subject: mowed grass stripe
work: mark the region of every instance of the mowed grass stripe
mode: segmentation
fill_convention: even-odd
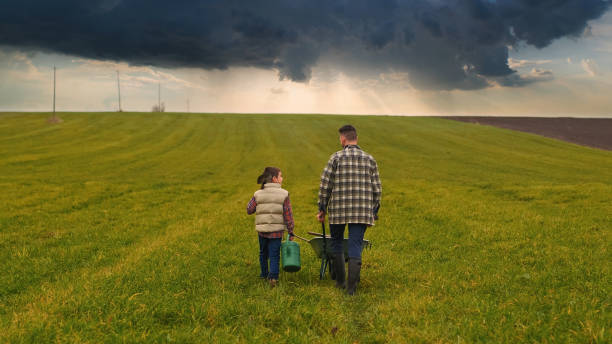
[[[97,298],[92,292],[100,292],[102,287],[111,280],[109,288],[116,289],[118,281],[126,278],[132,270],[139,270],[139,265],[157,250],[162,250],[189,233],[200,229],[201,221],[190,220],[189,222],[179,221],[175,224],[161,228],[153,233],[149,232],[147,236],[141,240],[112,253],[117,258],[101,266],[90,266],[68,272],[52,283],[45,283],[28,295],[19,295],[22,300],[31,300],[27,304],[18,306],[25,311],[14,313],[13,324],[18,324],[30,318],[38,316],[46,316],[54,311],[54,307],[62,308],[68,303],[81,307]],[[62,321],[71,319],[57,319]]]
[[[50,239],[63,236],[64,228],[54,226],[53,217],[64,213],[68,214],[77,213],[81,210],[87,208],[100,212],[108,213],[108,209],[114,208],[109,202],[121,202],[121,198],[128,196],[132,191],[124,185],[120,191],[114,192],[107,187],[97,188],[91,188],[87,185],[102,185],[104,184],[86,182],[85,190],[88,192],[84,194],[78,190],[71,190],[70,194],[81,194],[87,198],[83,200],[76,200],[72,197],[67,200],[68,204],[59,209],[48,209],[42,214],[51,215],[46,219],[46,225],[44,229],[34,228],[32,234],[28,235],[25,239],[29,240],[33,239],[44,243],[45,239]],[[86,242],[91,241],[90,245],[83,247],[83,251],[89,252],[92,259],[98,249],[94,244],[99,242],[99,237],[104,231],[112,228],[106,228],[104,221],[96,220],[93,222],[85,220],[84,222],[85,226],[79,226],[70,231],[70,235],[73,236],[81,230],[80,234],[87,236]],[[33,286],[31,277],[41,277],[46,275],[38,266],[34,265],[33,268],[39,274],[28,274],[26,269],[20,271],[26,274],[8,273],[9,276],[20,276],[29,277],[28,285]],[[73,254],[79,259],[74,263],[80,265],[87,264],[88,260],[84,256]],[[68,271],[76,266],[63,261],[62,268]],[[174,140],[160,146],[167,150],[172,148]],[[21,216],[17,222],[20,226],[26,224],[28,221]],[[159,151],[152,151],[151,156],[156,160],[159,156]],[[154,132],[154,137],[148,137],[146,138],[154,143],[158,133]],[[24,216],[31,218],[41,215],[35,213]],[[121,240],[131,242],[134,238],[127,237]],[[91,232],[91,228],[99,228],[99,232]],[[59,203],[57,199],[52,204],[62,204],[60,196]],[[74,241],[81,241],[83,238],[74,238]],[[131,227],[129,221],[124,227]],[[21,231],[20,234],[23,237],[26,231]],[[129,217],[129,213],[126,213],[122,216]],[[30,258],[34,253],[27,254]],[[138,160],[137,156],[131,159]],[[106,218],[106,222],[112,219]]]
[[[9,139],[0,151],[0,183],[7,191],[0,200],[8,205],[0,210],[1,271],[0,286],[0,342],[106,342],[129,341],[160,342],[264,342],[284,340],[294,342],[528,342],[532,341],[577,342],[609,340],[609,297],[612,154],[513,131],[430,118],[299,115],[90,114],[59,114],[65,121],[50,132],[27,136],[45,126],[46,114],[0,116],[0,122],[10,119],[11,126],[0,125],[0,133],[24,132],[28,142]],[[255,180],[265,165],[281,166],[293,203],[298,234],[320,229],[314,219],[319,174],[329,156],[338,149],[337,128],[349,122],[358,127],[363,148],[375,155],[382,173],[384,194],[380,221],[365,234],[375,244],[365,252],[360,295],[347,299],[327,281],[318,281],[319,262],[306,243],[302,243],[302,272],[281,275],[281,286],[271,291],[258,278],[257,244],[252,219],[244,214],[246,203],[257,187]],[[54,157],[41,165],[35,160],[6,164],[29,154],[33,157]],[[84,142],[80,146],[60,142]]]

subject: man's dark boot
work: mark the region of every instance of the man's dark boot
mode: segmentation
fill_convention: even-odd
[[[332,263],[335,273],[336,287],[343,289],[345,288],[345,278],[346,280],[345,263],[344,254],[342,253],[335,253],[333,257],[333,263]]]
[[[352,295],[356,292],[357,285],[360,279],[360,272],[362,263],[360,258],[349,258],[348,266],[347,295]]]

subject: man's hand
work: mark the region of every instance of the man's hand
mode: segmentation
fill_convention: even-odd
[[[317,220],[322,223],[326,222],[325,221],[325,219],[326,213],[324,211],[320,211],[317,215]]]

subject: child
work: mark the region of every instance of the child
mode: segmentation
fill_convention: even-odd
[[[262,175],[258,176],[257,183],[261,185],[261,189],[255,192],[247,207],[247,214],[251,214],[256,213],[255,222],[255,228],[259,235],[261,278],[267,278],[272,288],[277,284],[279,273],[280,252],[281,240],[286,227],[290,236],[290,240],[293,240],[293,234],[294,224],[291,205],[288,191],[281,188],[283,179],[281,169],[274,167],[266,167]],[[268,269],[268,260],[270,260]]]

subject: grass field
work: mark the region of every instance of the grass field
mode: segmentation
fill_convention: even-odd
[[[47,125],[48,114],[0,113],[0,342],[89,342],[348,343],[421,342],[425,343],[516,342],[604,343],[612,341],[611,289],[612,153],[518,132],[433,118],[300,115],[229,115],[114,113],[62,113],[63,124]],[[246,204],[257,188],[256,179],[265,165],[280,166],[292,198],[297,234],[320,230],[315,218],[319,175],[330,155],[339,148],[336,129],[349,122],[358,128],[361,146],[377,158],[384,188],[379,222],[365,233],[374,246],[365,251],[361,285],[355,298],[334,289],[332,281],[318,279],[319,262],[308,245],[302,242],[302,271],[281,274],[279,287],[272,289],[258,278],[258,246],[252,218],[245,213]]]

